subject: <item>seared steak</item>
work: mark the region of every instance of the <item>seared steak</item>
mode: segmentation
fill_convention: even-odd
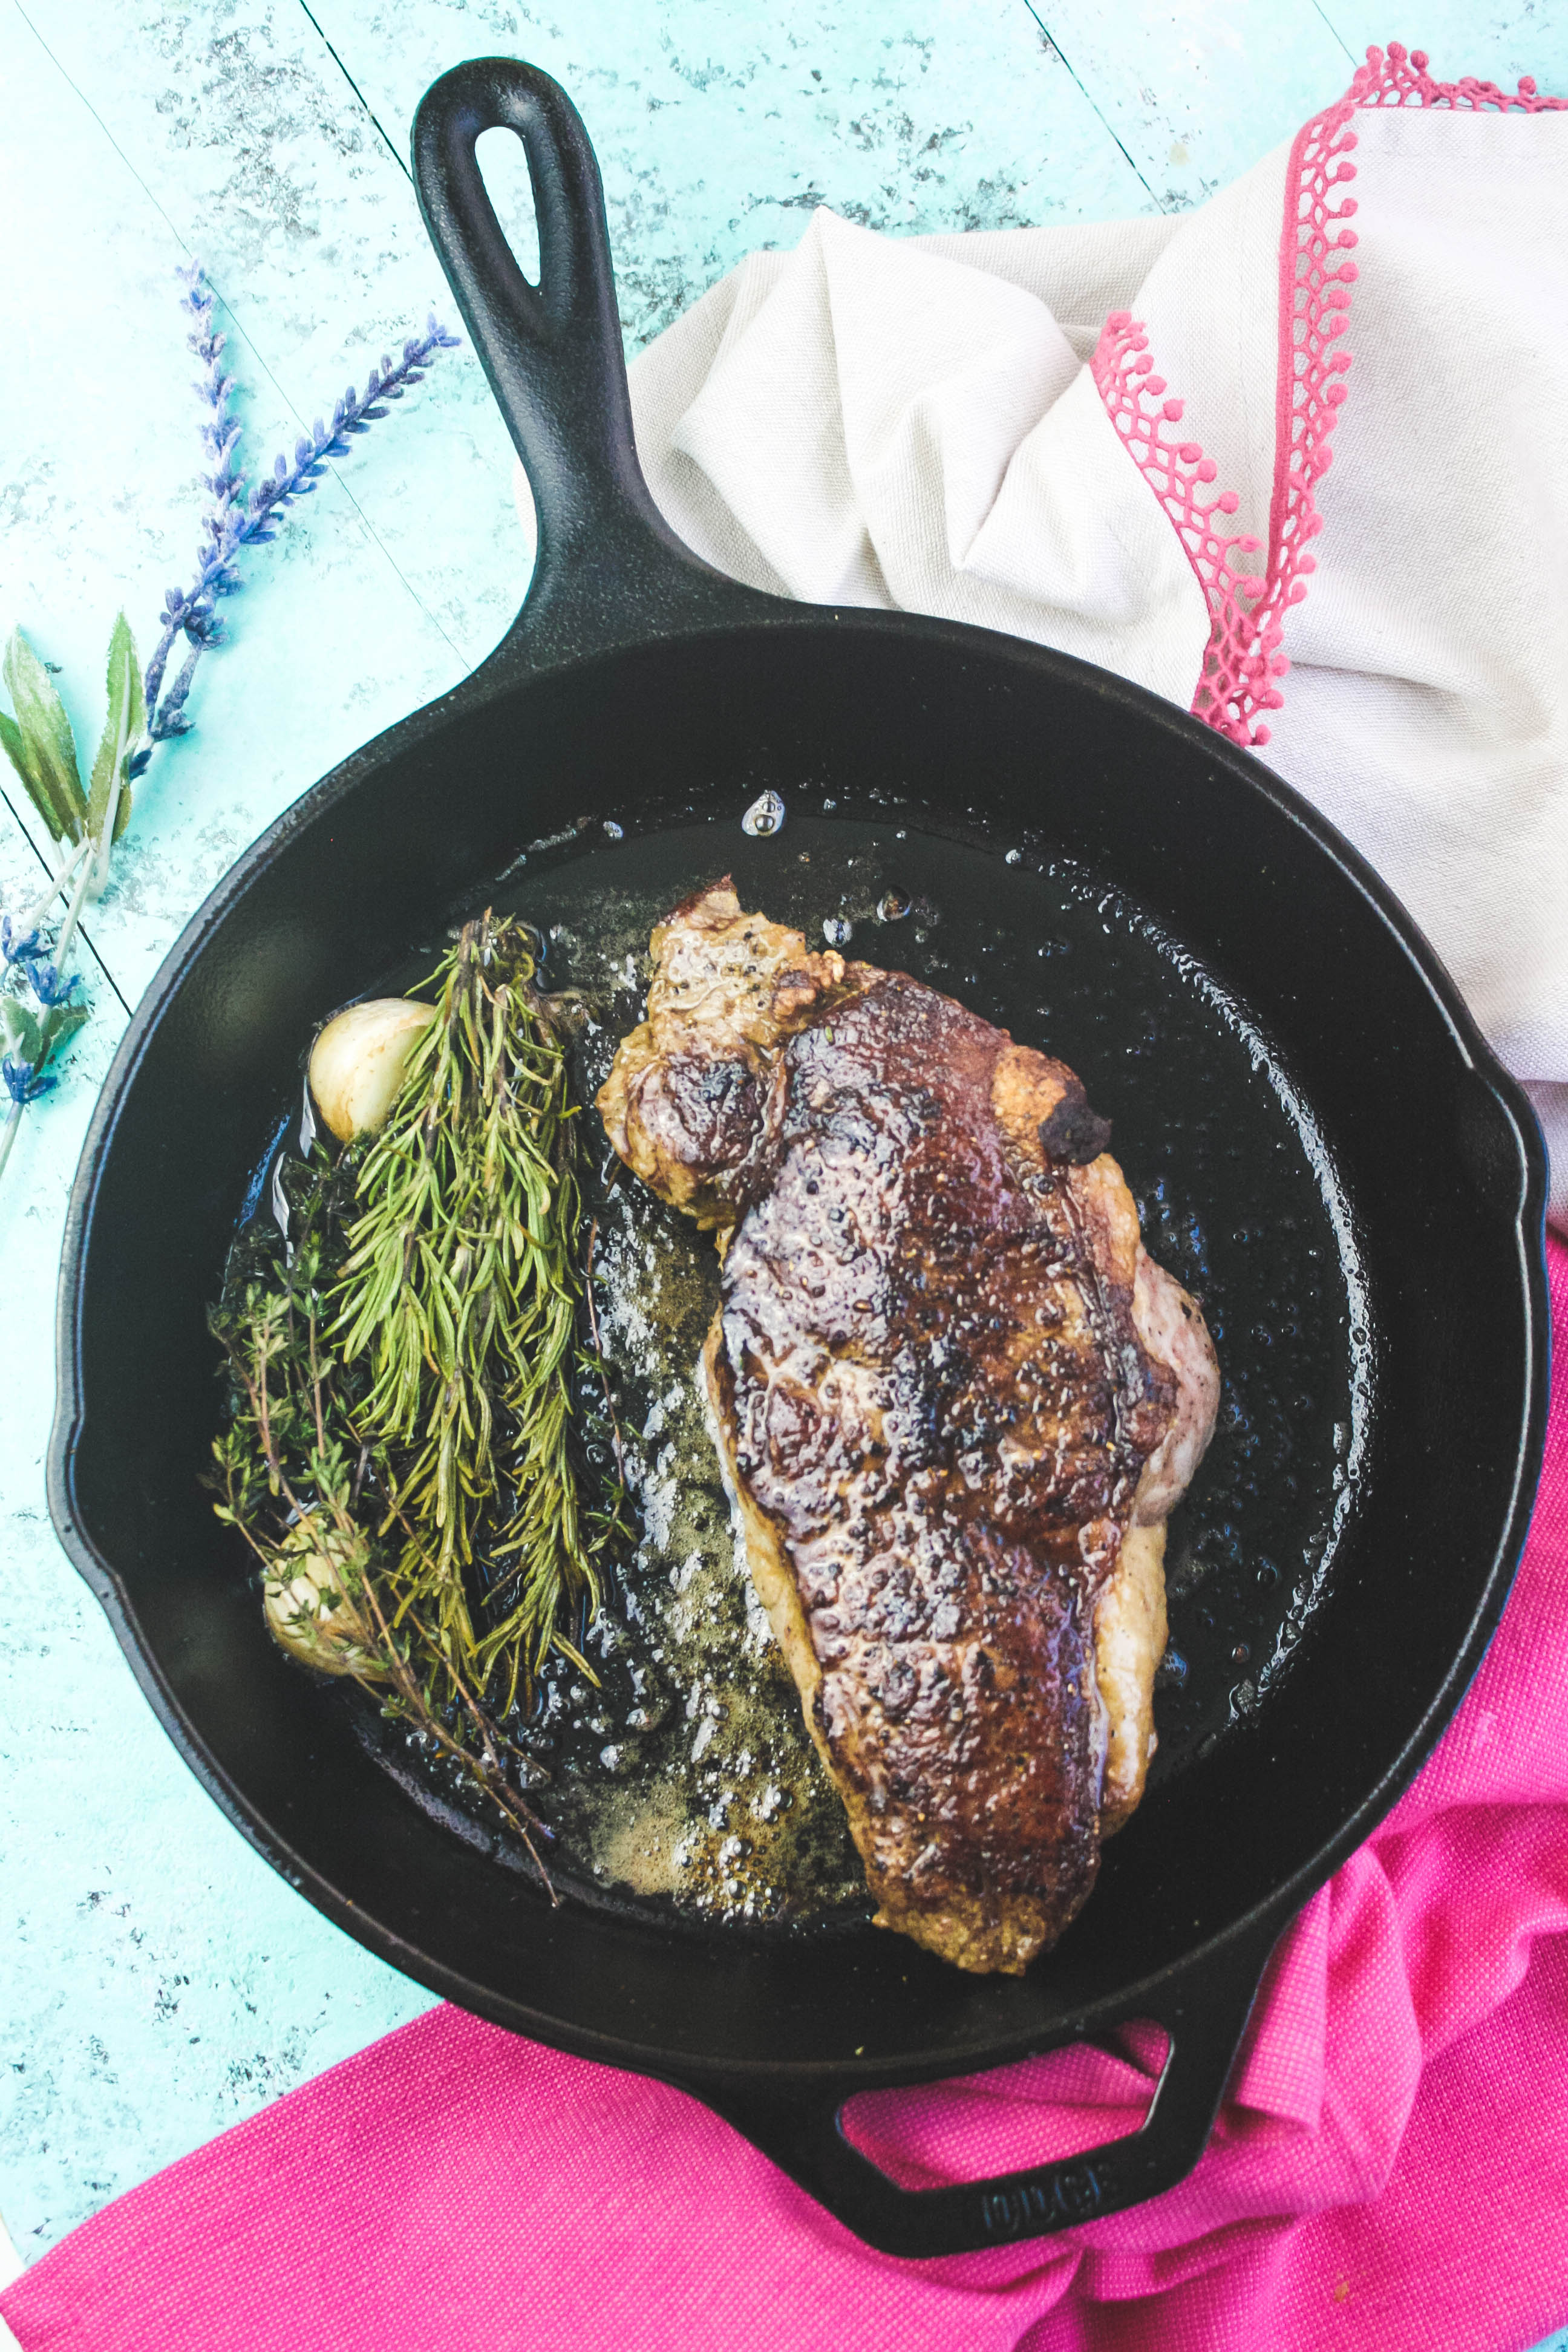
[[[1092,1888],[1101,1841],[1137,1804],[1152,1744],[1152,1683],[1164,1642],[1163,1522],[1207,1444],[1218,1373],[1197,1307],[1142,1251],[1135,1207],[1075,1074],[908,977],[808,950],[801,935],[742,913],[728,879],[694,898],[655,930],[647,1021],[624,1042],[598,1102],[614,1147],[638,1176],[720,1236],[723,1297],[702,1361],[717,1441],[744,1531],[749,1568],[800,1690],[807,1725],[844,1801],[882,1923],[968,1969],[1016,1971],[1059,1935]]]

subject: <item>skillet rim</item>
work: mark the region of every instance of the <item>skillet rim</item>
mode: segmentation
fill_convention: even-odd
[[[49,1512],[66,1551],[103,1607],[133,1674],[177,1750],[229,1821],[298,1893],[360,1943],[430,1990],[484,2018],[555,2046],[681,2084],[831,2084],[838,2095],[948,2076],[966,2066],[999,2066],[1047,2044],[1037,2035],[988,2041],[927,2059],[705,2059],[558,2021],[426,1958],[400,1934],[341,1895],[248,1801],[208,1751],[141,1634],[123,1579],[81,1526],[73,1494],[74,1460],[86,1431],[80,1316],[94,1205],[121,1113],[158,1024],[230,911],[294,835],[375,780],[376,772],[445,725],[496,700],[622,659],[775,629],[889,632],[1045,678],[1184,740],[1292,824],[1361,899],[1414,968],[1464,1066],[1481,1078],[1510,1120],[1521,1150],[1524,1181],[1510,1223],[1517,1244],[1525,1341],[1520,1439],[1508,1508],[1468,1632],[1399,1754],[1331,1836],[1268,1896],[1160,1969],[1067,2015],[1051,2042],[1072,2040],[1102,2015],[1126,2018],[1157,2005],[1158,1988],[1235,1947],[1274,1934],[1384,1818],[1429,1754],[1479,1664],[1504,1608],[1528,1529],[1544,1443],[1551,1339],[1543,1234],[1546,1185],[1545,1148],[1529,1099],[1489,1047],[1437,955],[1391,890],[1331,822],[1247,751],[1152,691],[1058,650],[971,625],[879,608],[822,606],[752,595],[733,618],[696,617],[673,627],[637,629],[536,665],[521,653],[514,628],[469,677],[351,754],[281,812],[226,874],[187,921],[137,1006],[99,1093],[68,1205],[57,1311],[58,1396],[46,1461]]]

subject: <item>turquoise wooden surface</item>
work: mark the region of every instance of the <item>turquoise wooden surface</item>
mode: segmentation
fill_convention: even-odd
[[[263,463],[444,293],[402,162],[411,109],[431,78],[461,57],[500,47],[536,58],[573,90],[601,153],[629,347],[647,340],[752,247],[795,242],[817,201],[888,231],[996,226],[1180,208],[1226,183],[1340,90],[1368,40],[1394,32],[1430,49],[1436,68],[1568,89],[1568,14],[1525,4],[1475,12],[1427,0],[1420,26],[1389,27],[1363,0],[903,0],[855,10],[812,0],[578,0],[563,15],[490,0],[110,0],[0,2],[1,156],[10,349],[0,380],[0,628],[18,619],[53,662],[81,734],[95,734],[107,627],[122,602],[146,648],[164,585],[189,573],[198,506],[196,418],[173,270],[198,252],[221,298],[253,463]],[[496,642],[526,588],[527,561],[510,509],[509,443],[466,350],[360,446],[247,572],[228,647],[203,667],[190,739],[159,752],[88,941],[95,1019],[57,1096],[27,1120],[0,1195],[5,1401],[0,1418],[0,1869],[10,1903],[0,1961],[0,2210],[26,2259],[133,2182],[427,2005],[427,1996],[328,1927],[248,1851],[179,1764],[47,1526],[40,1470],[50,1411],[53,1295],[64,1202],[96,1088],[128,1014],[184,919],[242,846],[342,753],[465,672]],[[33,898],[43,872],[34,822],[13,793],[0,810],[0,905]],[[501,158],[494,184],[526,244],[516,163]]]

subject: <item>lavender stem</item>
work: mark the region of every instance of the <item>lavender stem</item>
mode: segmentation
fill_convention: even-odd
[[[47,894],[30,909],[21,927],[23,933],[37,930],[58,897],[68,886],[77,867],[92,845],[89,838],[85,837],[75,847]]]
[[[168,657],[177,634],[177,624],[172,620],[167,623],[149,661],[144,675],[144,705],[150,719],[153,714],[162,686]]]
[[[105,887],[108,880],[120,801],[124,781],[123,762],[117,762],[111,783],[97,849],[89,869],[88,887],[97,896]]]
[[[53,960],[57,971],[63,975],[79,920],[87,892],[95,870],[96,859],[90,857],[84,861],[74,887],[60,936],[55,947]]]

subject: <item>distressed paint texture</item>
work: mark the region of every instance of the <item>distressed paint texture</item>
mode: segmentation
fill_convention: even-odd
[[[628,347],[638,347],[754,247],[794,245],[818,202],[879,229],[917,232],[1100,217],[1147,209],[1149,202],[1088,100],[1022,5],[935,0],[860,13],[766,0],[740,11],[724,0],[648,6],[644,0],[578,0],[567,10],[495,0],[426,0],[416,13],[391,0],[326,0],[315,14],[388,134],[400,143],[418,96],[435,75],[463,56],[497,50],[529,57],[571,89],[599,152]]]
[[[1390,7],[1387,0],[1223,0],[1223,4],[1177,6],[1169,0],[1122,0],[1112,9],[1097,0],[1027,0],[1043,30],[1125,151],[1153,206],[1169,213],[1203,201],[1295,133],[1306,118],[1338,97],[1372,43],[1385,48],[1392,38],[1426,50],[1441,79],[1472,75],[1512,87],[1523,74],[1533,74],[1544,89],[1568,89],[1568,12],[1546,0],[1525,0],[1478,9],[1455,0],[1418,0],[1414,8]]]
[[[430,78],[462,57],[498,48],[534,57],[574,90],[600,150],[629,346],[645,341],[754,246],[794,243],[816,202],[883,229],[917,231],[1110,216],[1193,203],[1289,132],[1346,79],[1348,53],[1386,31],[1347,0],[1227,0],[1102,12],[1084,0],[919,0],[871,12],[725,0],[578,0],[556,12],[483,0],[315,0],[313,23],[295,0],[74,0],[68,9],[0,0],[9,362],[0,380],[0,628],[18,618],[54,661],[82,735],[95,734],[107,628],[122,601],[146,649],[164,584],[189,572],[197,507],[195,418],[172,272],[198,251],[223,299],[253,459],[263,464],[443,292],[401,159],[413,105]],[[108,2198],[425,2006],[427,1997],[333,1930],[255,1858],[179,1763],[49,1528],[42,1494],[55,1276],[65,1198],[94,1096],[125,1018],[181,927],[239,849],[342,753],[458,677],[496,642],[525,591],[527,562],[510,508],[510,445],[468,352],[449,355],[396,419],[368,436],[247,572],[229,647],[203,667],[190,739],[159,752],[110,892],[88,925],[96,1019],[46,1110],[27,1120],[0,1196],[0,1288],[10,1377],[0,1430],[0,1869],[13,1905],[0,1954],[0,2209],[28,2259]],[[1540,5],[1471,14],[1428,0],[1421,32],[1438,68],[1568,82],[1568,16]],[[29,814],[0,804],[0,904],[26,903],[44,872]],[[501,207],[526,249],[526,213],[514,156],[493,166]]]
[[[1100,108],[1106,124],[1125,149],[1155,208],[1170,213],[1201,202],[1294,132],[1303,119],[1339,94],[1350,74],[1347,54],[1313,0],[1231,0],[1228,5],[1176,8],[1161,0],[1122,0],[1111,10],[1092,0],[1034,0],[1036,12],[1051,42]]]
[[[1387,0],[1321,0],[1322,15],[1359,65],[1371,44],[1385,48],[1393,38],[1426,52],[1435,77],[1452,81],[1469,75],[1513,89],[1521,77],[1531,76],[1543,91],[1568,94],[1568,13],[1554,0],[1497,0],[1477,7],[1471,0],[1420,0],[1412,7],[1392,10]]]

